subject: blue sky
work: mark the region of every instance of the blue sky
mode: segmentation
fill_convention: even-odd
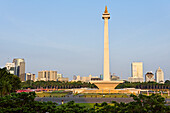
[[[89,74],[96,75],[103,73],[103,25],[102,14],[107,3],[108,9],[111,15],[111,19],[109,21],[110,54],[110,67],[111,73],[116,73],[116,75],[122,75],[122,79],[127,79],[131,74],[131,63],[134,61],[142,61],[144,64],[144,74],[148,71],[152,71],[155,73],[156,69],[160,66],[163,70],[165,74],[165,79],[170,79],[170,4],[170,0],[107,0],[47,0],[0,0],[0,46],[1,50],[0,57],[0,67],[2,67],[8,62],[12,62],[12,58],[24,58],[26,62],[26,72],[31,72],[36,74],[41,70],[56,70],[60,73],[64,74],[65,77],[69,77],[71,80],[73,75],[89,76]]]

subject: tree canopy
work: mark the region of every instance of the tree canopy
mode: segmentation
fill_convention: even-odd
[[[25,113],[37,113],[35,112],[42,113],[48,112],[51,113],[166,113],[170,112],[170,106],[166,106],[165,103],[165,99],[159,95],[155,94],[154,94],[150,96],[142,95],[140,94],[139,96],[133,95],[130,96],[135,100],[133,102],[127,103],[122,103],[124,102],[118,103],[112,100],[113,105],[110,105],[105,102],[101,103],[103,104],[97,104],[99,103],[94,104],[94,108],[88,108],[84,106],[80,106],[79,104],[74,103],[74,101],[71,101],[67,103],[62,105],[57,105],[59,104],[49,101],[50,102],[45,102],[35,101],[35,92],[31,92],[27,93],[23,92],[24,93],[12,93],[11,95],[7,95],[3,97],[0,97],[0,113]]]
[[[85,82],[78,81],[76,82],[68,82],[52,81],[38,81],[34,82],[30,80],[24,82],[22,82],[21,85],[23,89],[31,88],[32,89],[46,88],[51,89],[55,88],[56,89],[64,89],[79,88],[86,88],[84,87],[91,88],[97,88],[97,86],[93,84]]]
[[[21,88],[21,83],[20,85],[21,82],[19,77],[15,75],[11,74],[8,72],[7,72],[6,68],[2,68],[2,70],[0,67],[0,90],[1,96],[8,94],[12,92],[15,92],[16,90]]]

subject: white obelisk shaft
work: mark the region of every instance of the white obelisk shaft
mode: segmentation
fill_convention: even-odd
[[[105,12],[104,12],[102,17],[104,20],[104,69],[103,74],[104,72],[103,76],[103,78],[104,76],[103,81],[110,81],[110,71],[109,56],[109,42],[108,27],[108,19],[110,19],[110,15],[107,10],[107,6],[106,5]]]

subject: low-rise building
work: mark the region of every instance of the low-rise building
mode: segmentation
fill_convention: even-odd
[[[31,80],[35,82],[35,74],[30,73],[26,73],[26,81],[29,80]]]
[[[135,77],[130,77],[129,76],[128,81],[132,83],[133,82],[144,82],[144,79],[143,78]]]
[[[5,68],[6,66],[7,71],[11,74],[14,74],[15,72],[15,63],[6,63]]]
[[[151,72],[147,72],[145,75],[145,82],[154,82],[155,81],[154,78],[154,74]]]
[[[85,82],[89,82],[93,80],[100,80],[102,79],[97,76],[94,76],[90,75],[87,77],[81,77],[79,74],[76,78],[76,80],[71,80],[74,81],[78,81]]]
[[[69,78],[58,78],[57,81],[66,82],[70,81],[69,80]]]

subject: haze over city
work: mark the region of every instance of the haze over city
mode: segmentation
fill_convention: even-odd
[[[148,0],[137,1],[133,0],[111,1],[99,1],[95,0],[77,1],[79,0],[72,1],[68,0],[58,1],[53,0],[51,1],[39,0],[35,1],[31,0],[27,1],[10,1],[6,0],[4,1],[0,1],[0,45],[1,49],[0,60],[0,67],[4,67],[7,62],[12,62],[13,58],[24,58],[26,63],[26,72],[31,72],[37,75],[40,70],[55,70],[67,77],[71,79],[73,75],[87,76],[90,74],[95,75],[99,75],[103,73],[103,21],[101,17],[106,4],[111,15],[109,22],[110,55],[110,69],[111,73],[116,73],[116,75],[122,75],[122,79],[127,79],[131,74],[131,63],[135,61],[141,61],[144,65],[144,74],[148,71],[153,71],[153,74],[159,66],[162,68],[165,74],[165,80],[169,79],[170,67],[170,48],[170,11],[170,1],[166,0],[163,1],[155,0],[146,1]]]

